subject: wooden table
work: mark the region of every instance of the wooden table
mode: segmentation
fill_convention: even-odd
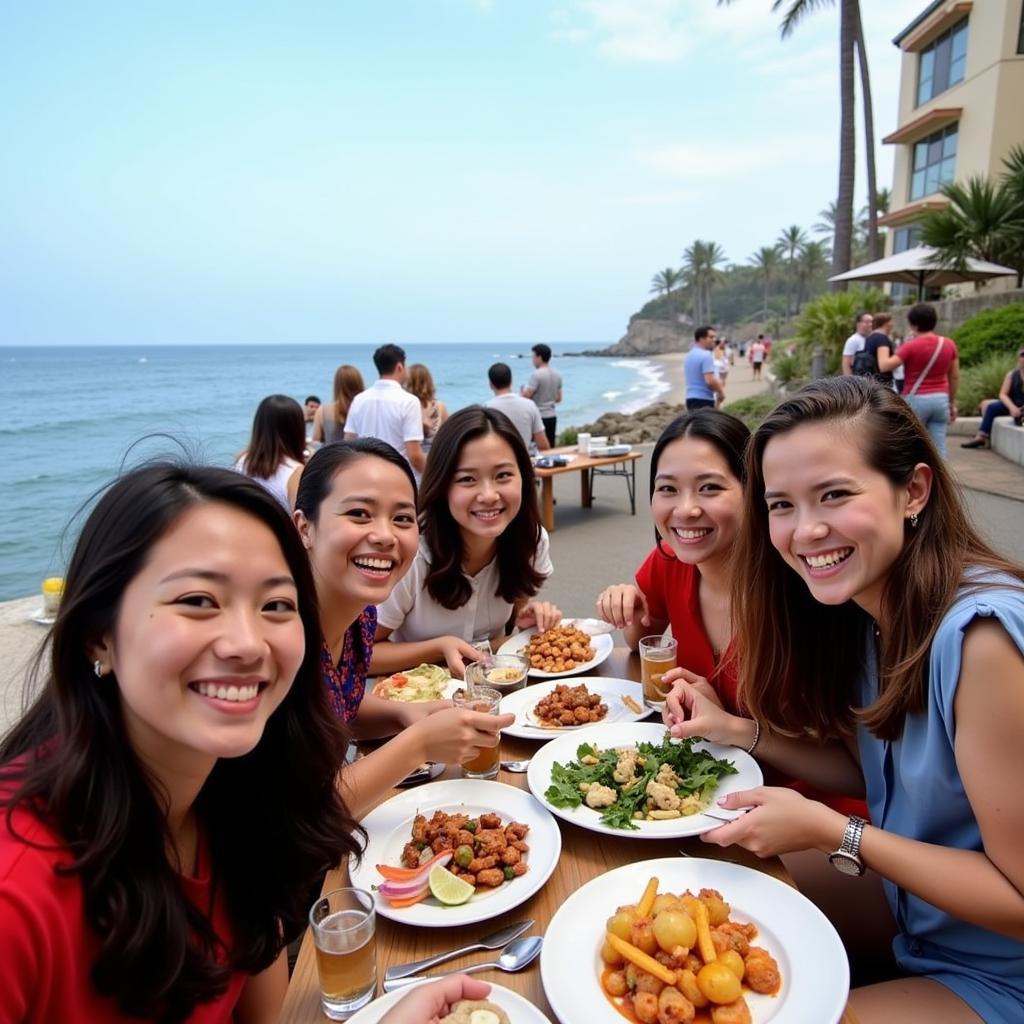
[[[642,458],[642,453],[633,451],[624,455],[605,457],[595,457],[576,453],[574,448],[545,450],[544,455],[573,455],[567,465],[548,468],[535,468],[535,475],[542,482],[541,503],[541,515],[543,524],[549,533],[555,530],[553,478],[561,473],[580,472],[582,508],[591,508],[592,502],[594,472],[610,472],[625,477],[630,498],[631,514],[635,515],[636,481],[636,461]]]
[[[414,929],[377,916],[377,946],[379,978],[390,965],[408,962],[467,944],[505,924],[532,918],[536,925],[525,934],[543,934],[549,921],[568,896],[590,880],[614,868],[640,860],[677,856],[681,848],[696,857],[728,860],[765,872],[792,885],[792,880],[778,857],[763,861],[736,846],[726,849],[701,843],[698,838],[644,841],[600,835],[556,819],[562,834],[561,858],[548,882],[532,898],[500,918],[456,929],[425,928]],[[306,931],[280,1019],[281,1024],[321,1024],[328,1019],[321,1014],[312,935]],[[543,992],[538,961],[522,972],[507,975],[497,971],[482,972],[480,977],[519,992],[553,1021],[557,1020]],[[609,659],[592,674],[639,680],[640,673],[639,657],[617,647]],[[531,757],[539,743],[505,736],[502,741],[502,758],[507,760]],[[479,951],[436,968],[435,972],[479,962],[486,955]],[[526,775],[500,771],[498,781],[527,790]],[[324,892],[347,884],[347,875],[343,868],[327,875]],[[842,1024],[857,1024],[848,1010]],[[637,700],[642,700],[641,687],[637,681]],[[456,770],[441,777],[458,777]]]

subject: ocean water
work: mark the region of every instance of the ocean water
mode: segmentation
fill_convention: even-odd
[[[0,347],[0,600],[36,593],[43,577],[62,574],[77,535],[82,507],[120,468],[157,455],[186,453],[209,463],[229,466],[246,444],[256,406],[267,393],[286,393],[302,402],[308,393],[329,401],[334,370],[342,362],[358,366],[368,384],[377,377],[372,365],[373,345],[294,345],[234,346]],[[590,357],[559,359],[559,354],[596,347],[583,343],[554,345],[555,364],[564,376],[565,400],[559,408],[559,426],[585,423],[610,410],[636,411],[670,389],[656,362]],[[495,360],[510,363],[516,390],[532,371],[529,342],[521,345],[406,345],[409,362],[424,362],[432,371],[440,397],[452,410],[491,397],[485,370]]]

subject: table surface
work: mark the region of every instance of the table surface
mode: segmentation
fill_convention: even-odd
[[[575,446],[543,451],[542,456],[570,455],[574,457],[564,466],[559,466],[548,468],[535,467],[535,474],[539,478],[551,477],[562,473],[575,472],[596,467],[602,467],[620,463],[630,462],[642,458],[643,453],[635,450],[625,454],[619,455],[597,457],[577,454]]]
[[[562,853],[554,872],[541,891],[502,918],[456,929],[414,929],[377,916],[377,949],[379,978],[387,967],[416,960],[472,942],[507,923],[533,918],[535,925],[526,934],[543,934],[549,921],[567,897],[585,883],[611,869],[643,859],[678,856],[681,848],[693,856],[732,861],[765,872],[792,885],[792,881],[779,858],[762,861],[736,846],[726,849],[701,843],[699,838],[645,841],[597,834],[556,819],[562,834]],[[281,1024],[320,1024],[328,1019],[320,1013],[318,980],[311,934],[306,931],[280,1019]],[[553,1021],[557,1021],[542,989],[539,961],[516,975],[487,970],[479,975],[483,980],[497,982],[523,995]],[[640,677],[639,656],[617,647],[610,658],[589,674],[636,680]],[[504,736],[500,755],[506,760],[528,758],[537,750],[539,742]],[[479,951],[433,969],[437,972],[456,969],[492,956]],[[344,867],[327,875],[324,892],[348,884]],[[500,771],[499,781],[527,790],[526,775]],[[857,1024],[848,1010],[842,1024]],[[442,778],[458,778],[457,771],[449,770]],[[641,688],[637,681],[637,700],[642,699]],[[385,799],[402,791],[395,789]]]

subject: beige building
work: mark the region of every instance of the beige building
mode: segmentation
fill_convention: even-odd
[[[882,141],[896,146],[891,209],[879,222],[887,227],[886,255],[902,251],[917,243],[915,223],[924,211],[942,207],[947,202],[938,192],[943,184],[975,175],[999,176],[1003,170],[1002,161],[1014,145],[1024,144],[1024,0],[935,0],[893,40],[902,52],[898,128]]]

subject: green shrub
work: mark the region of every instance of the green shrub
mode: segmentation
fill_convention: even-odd
[[[1002,307],[984,311],[969,319],[959,326],[952,334],[958,349],[962,367],[970,367],[985,361],[990,354],[1000,354],[1009,368],[1013,367],[1015,353],[1024,342],[1024,303],[1013,303]]]
[[[744,422],[753,432],[778,402],[776,396],[768,393],[764,393],[736,400],[723,406],[723,411],[730,413]]]
[[[857,313],[863,311],[875,311],[887,308],[891,303],[890,297],[878,290],[852,289],[846,292],[825,293],[805,306],[797,323],[797,334],[800,340],[800,347],[808,361],[816,345],[821,345],[825,354],[825,368],[827,373],[837,373],[840,368],[843,344],[853,331]]]
[[[957,406],[959,414],[965,416],[979,416],[978,405],[981,400],[997,397],[1003,380],[1007,372],[1014,368],[1015,361],[1004,354],[993,354],[969,367],[962,372],[957,395]]]
[[[557,435],[556,442],[556,446],[570,446],[577,443],[578,427],[570,427],[564,429]]]
[[[783,384],[788,384],[798,379],[808,377],[810,366],[809,354],[804,350],[797,350],[791,354],[787,354],[780,351],[780,355],[773,355],[769,362],[769,369],[777,381]],[[779,345],[773,346],[773,352]]]

